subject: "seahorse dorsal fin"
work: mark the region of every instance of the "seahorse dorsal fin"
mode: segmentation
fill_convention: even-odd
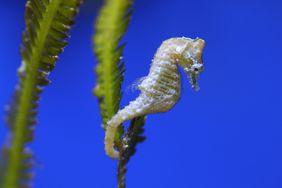
[[[143,77],[136,79],[133,83],[126,87],[125,92],[127,93],[131,93],[137,90],[140,90],[139,86],[142,82],[145,78],[146,80],[146,76],[143,76]]]

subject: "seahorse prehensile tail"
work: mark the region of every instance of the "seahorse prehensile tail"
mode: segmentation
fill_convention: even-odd
[[[152,62],[149,74],[141,83],[138,87],[141,91],[139,96],[127,106],[117,112],[107,124],[107,127],[105,139],[105,149],[107,154],[112,158],[119,158],[119,152],[114,149],[114,140],[117,128],[124,121],[148,114],[168,111],[176,104],[180,96],[180,77],[178,69],[178,65],[180,65],[188,75],[193,88],[198,90],[197,78],[203,69],[202,56],[202,52],[205,44],[204,40],[198,38],[192,39],[183,37],[181,38],[172,38],[164,41],[158,50]]]

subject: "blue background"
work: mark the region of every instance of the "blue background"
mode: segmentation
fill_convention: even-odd
[[[282,188],[282,91],[281,84],[282,78],[281,49],[282,41],[282,1],[276,0],[164,0],[136,0],[132,22],[123,40],[127,43],[124,56],[126,69],[122,107],[139,94],[128,89],[134,81],[148,73],[150,61],[161,42],[169,37],[184,36],[194,38],[198,36],[206,40],[206,47],[204,53],[205,70],[200,79],[201,91],[193,92],[183,71],[183,90],[181,100],[169,113],[148,116],[145,133],[147,137],[146,142],[138,146],[138,152],[129,163],[127,179],[128,188],[178,187],[185,188]],[[97,187],[109,188],[116,187],[116,162],[105,156],[103,141],[104,133],[101,127],[101,120],[96,99],[90,94],[95,82],[93,68],[96,63],[92,50],[91,37],[93,33],[93,21],[98,9],[101,5],[101,1],[87,1],[83,6],[72,31],[68,46],[65,50],[51,75],[52,84],[48,86],[43,94],[40,104],[39,124],[36,133],[36,139],[32,147],[37,157],[35,188],[84,188]],[[25,1],[11,0],[0,2],[0,51],[1,55],[0,68],[0,106],[4,107],[10,99],[17,80],[16,71],[21,61],[19,50],[24,23],[23,18]],[[0,132],[0,140],[3,144],[6,131],[3,120],[1,121]],[[4,117],[3,109],[0,116]]]

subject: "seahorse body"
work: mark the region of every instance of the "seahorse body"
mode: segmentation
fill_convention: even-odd
[[[141,92],[139,96],[127,106],[117,112],[107,124],[107,127],[105,139],[105,149],[107,154],[112,158],[119,158],[119,152],[114,149],[114,140],[117,128],[124,121],[148,114],[168,111],[176,104],[180,96],[180,75],[178,69],[178,64],[183,68],[190,78],[191,85],[197,90],[197,78],[203,67],[202,64],[202,52],[205,43],[204,40],[197,38],[193,40],[193,39],[183,37],[181,38],[172,38],[164,41],[156,53],[150,68],[149,74],[141,83],[138,87]]]

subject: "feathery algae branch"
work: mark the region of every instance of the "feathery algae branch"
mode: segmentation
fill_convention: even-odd
[[[28,0],[26,4],[25,19],[26,28],[23,34],[23,44],[21,48],[21,52],[23,60],[21,66],[18,71],[19,81],[12,104],[8,108],[8,115],[7,119],[11,132],[10,144],[4,148],[5,172],[3,176],[3,188],[14,188],[30,186],[30,180],[32,176],[30,169],[32,166],[32,153],[27,149],[26,145],[33,140],[34,125],[37,123],[36,118],[39,98],[44,86],[49,84],[48,76],[50,72],[54,67],[59,54],[62,52],[66,44],[66,40],[75,15],[77,14],[81,0]]]

